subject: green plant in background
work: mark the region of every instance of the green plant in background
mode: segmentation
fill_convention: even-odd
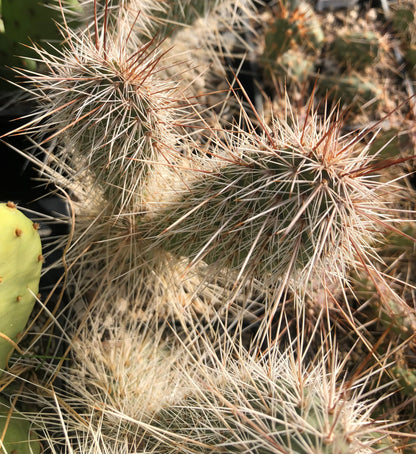
[[[324,42],[324,35],[318,20],[312,9],[307,3],[303,2],[295,5],[290,2],[279,2],[275,8],[271,10],[271,17],[265,26],[264,37],[264,50],[261,59],[262,64],[268,77],[278,68],[280,73],[286,74],[289,80],[293,80],[302,83],[302,80],[312,73],[313,67],[312,61],[315,61],[318,53]],[[293,52],[301,52],[305,54],[304,60],[311,63],[301,65],[301,69],[296,67],[297,61],[300,57],[294,58]],[[299,80],[295,77],[301,72],[302,77]],[[293,74],[291,68],[296,68]],[[285,71],[286,65],[288,69]]]
[[[53,51],[53,47],[56,47],[61,42],[61,36],[57,28],[56,22],[60,22],[62,18],[62,14],[56,7],[58,3],[57,0],[50,1],[42,0],[2,0],[0,3],[0,17],[1,21],[0,30],[0,74],[2,77],[13,78],[14,74],[9,68],[14,67],[22,67],[32,70],[39,70],[38,63],[35,59],[36,53],[31,47],[33,43],[40,43],[47,40],[51,45],[48,51]],[[71,11],[75,13],[79,10],[79,4],[78,0],[64,0],[63,2],[69,15]]]
[[[321,75],[318,79],[319,82],[318,89],[322,95],[326,95],[335,102],[339,101],[342,105],[347,106],[351,109],[356,110],[366,103],[371,103],[372,108],[376,109],[382,94],[381,88],[374,82],[355,73],[351,73],[349,74],[340,76],[330,75]]]
[[[291,47],[295,45],[305,46],[306,48],[316,52],[322,46],[324,39],[323,33],[318,20],[310,6],[306,3],[302,3],[292,11],[287,9],[282,3],[278,5],[273,22],[268,25],[265,36],[265,50],[264,59],[274,61]]]
[[[373,64],[378,55],[380,43],[376,34],[370,31],[362,33],[344,33],[337,36],[332,45],[331,51],[340,65],[350,67],[358,70],[362,70],[369,65]]]
[[[414,13],[415,15],[415,7],[414,2],[400,2],[397,4],[392,5],[393,11],[392,9],[391,21],[392,27],[400,41],[401,49],[409,72],[412,78],[416,78],[416,27]]]

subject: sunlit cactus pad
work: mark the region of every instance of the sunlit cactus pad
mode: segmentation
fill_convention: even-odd
[[[40,276],[43,260],[40,237],[38,231],[38,225],[34,223],[18,210],[12,202],[0,204],[0,331],[2,335],[0,342],[0,368],[5,369],[7,362],[8,356],[13,348],[12,344],[9,340],[16,341],[18,336],[24,329],[34,305],[39,287]]]

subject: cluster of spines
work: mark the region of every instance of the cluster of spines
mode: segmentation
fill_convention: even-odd
[[[288,119],[275,119],[270,129],[266,127],[261,135],[255,131],[235,133],[217,145],[217,154],[210,159],[211,172],[202,175],[186,187],[180,196],[165,207],[140,220],[138,229],[151,245],[164,248],[177,255],[190,258],[193,264],[203,260],[218,271],[225,268],[232,270],[237,280],[241,277],[263,279],[273,286],[286,279],[296,288],[305,289],[311,280],[328,272],[342,280],[347,268],[353,265],[357,253],[365,257],[373,245],[376,229],[382,230],[381,223],[389,219],[387,207],[383,205],[381,187],[366,174],[371,172],[371,157],[366,155],[366,150],[353,151],[355,144],[341,137],[336,125],[329,118],[320,130],[317,126],[313,112],[311,118],[305,120],[305,124],[288,124]],[[374,212],[378,213],[380,224],[378,228]],[[303,143],[297,140],[300,133],[303,137]]]
[[[72,398],[74,407],[85,407],[88,421],[70,412],[65,415],[65,427],[74,437],[64,441],[67,449],[76,448],[83,452],[92,444],[95,448],[90,452],[123,452],[123,446],[129,445],[129,452],[164,453],[215,453],[228,452],[273,454],[283,452],[301,454],[313,452],[320,454],[340,454],[395,453],[395,445],[388,435],[392,423],[382,420],[372,421],[371,414],[383,398],[375,398],[373,403],[364,400],[367,377],[347,384],[343,377],[343,364],[337,359],[335,344],[329,357],[318,355],[305,366],[303,353],[297,354],[292,347],[285,349],[270,346],[265,352],[249,353],[241,347],[223,345],[218,351],[214,351],[211,344],[187,349],[176,346],[169,347],[157,338],[147,338],[140,333],[131,331],[126,338],[112,336],[101,345],[94,339],[93,351],[100,354],[80,364],[80,370],[61,374],[68,386],[66,390],[70,395],[80,393],[79,398]],[[115,377],[126,368],[121,363],[129,360],[129,367],[137,373],[136,381],[135,398],[128,403],[129,396],[122,394],[125,376],[120,380]],[[56,398],[44,413],[45,431],[53,411],[60,413],[61,398]],[[107,388],[111,381],[116,388],[117,402]],[[116,358],[114,365],[122,366],[120,370],[112,370],[111,357]],[[149,401],[149,392],[158,394],[159,400]],[[93,377],[84,376],[85,384],[81,384],[80,378],[92,371]],[[75,349],[84,358],[83,347]],[[148,367],[158,363],[158,367],[153,369]],[[162,373],[164,362],[167,375]],[[150,389],[140,386],[147,383]],[[84,339],[90,338],[90,332]]]

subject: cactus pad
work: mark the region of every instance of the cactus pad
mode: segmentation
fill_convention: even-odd
[[[39,285],[40,274],[43,260],[40,239],[36,225],[17,209],[13,203],[9,202],[5,204],[0,204],[0,333],[14,341],[25,326],[32,310],[35,300],[33,294],[37,294]],[[0,368],[4,369],[7,363],[7,359],[13,347],[7,339],[0,338]]]
[[[0,454],[39,454],[41,451],[40,443],[34,439],[30,432],[30,422],[22,417],[15,411],[13,411],[9,421],[8,420],[10,409],[4,399],[0,399],[0,433],[3,434],[5,428],[7,429],[2,440],[2,447],[0,447]],[[31,437],[34,440],[30,441]]]

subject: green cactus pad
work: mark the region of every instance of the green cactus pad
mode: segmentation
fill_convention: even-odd
[[[21,65],[32,67],[30,57],[34,57],[34,53],[27,47],[21,44],[29,45],[33,42],[37,42],[43,39],[59,39],[59,33],[53,20],[58,18],[60,13],[51,9],[47,6],[48,2],[44,2],[33,0],[2,0],[2,9],[1,13],[4,26],[4,31],[0,36],[0,62],[4,65],[12,66]],[[22,59],[17,56],[25,57]]]
[[[40,276],[43,259],[42,254],[40,237],[37,231],[37,225],[20,212],[12,202],[0,204],[0,332],[14,341],[24,329],[34,305],[36,299],[33,295],[38,293]],[[11,343],[1,337],[0,342],[0,369],[5,369],[8,357],[13,348]]]
[[[36,436],[31,431],[29,421],[21,416],[15,411],[13,411],[9,421],[8,420],[10,409],[7,403],[4,399],[0,399],[0,434],[2,434],[7,427],[3,440],[2,447],[0,447],[0,454],[39,454],[41,451],[41,446],[39,442],[35,440]]]

